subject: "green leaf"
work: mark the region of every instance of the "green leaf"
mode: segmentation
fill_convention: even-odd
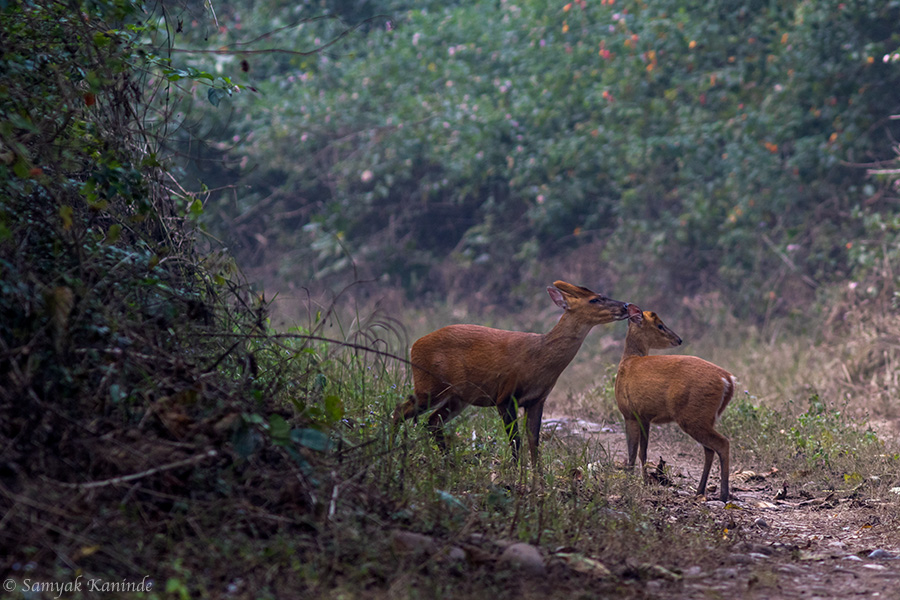
[[[120,224],[112,224],[109,229],[106,238],[104,242],[108,245],[115,244],[119,239],[121,235],[122,227]]]
[[[341,420],[344,414],[344,409],[342,400],[339,396],[331,394],[326,396],[324,399],[324,413],[329,423],[334,423]]]
[[[97,48],[103,48],[108,47],[111,41],[110,38],[103,33],[99,32],[94,34],[93,39],[94,43]]]
[[[169,68],[163,68],[163,73],[167,80],[173,82],[179,81],[179,80],[188,76],[188,73],[184,71],[179,69]]]
[[[258,433],[245,421],[236,429],[231,440],[233,446],[240,457],[246,459],[252,455],[260,445],[260,438]]]
[[[243,419],[246,423],[259,424],[264,424],[265,420],[262,416],[256,413],[251,413],[249,414],[244,414]]]
[[[191,204],[189,208],[189,212],[191,217],[195,218],[200,216],[203,212],[203,205],[201,200],[197,197]]]
[[[39,133],[40,130],[27,115],[24,116],[17,113],[12,113],[3,116],[8,116],[8,121],[3,122],[4,127],[3,128],[5,131],[7,123],[15,127],[20,128],[33,133]]]
[[[321,372],[316,374],[314,381],[314,390],[320,392],[324,389],[328,382],[327,377]]]
[[[72,226],[73,222],[73,216],[74,212],[72,207],[67,205],[62,205],[59,209],[60,218],[62,219],[63,227],[65,230],[69,230]]]
[[[290,426],[284,418],[277,414],[271,416],[269,422],[269,429],[271,437],[276,444],[284,444],[288,442],[290,438]]]
[[[29,177],[30,165],[28,162],[20,157],[13,165],[13,171],[17,177],[21,179],[25,179]]]
[[[464,503],[453,495],[443,490],[436,489],[435,492],[439,499],[451,509],[467,511],[468,510]]]
[[[296,443],[300,445],[319,452],[326,452],[330,450],[333,445],[331,440],[327,434],[317,430],[308,428],[302,429],[295,429],[291,431],[290,438]]]
[[[125,399],[127,395],[119,384],[112,384],[109,389],[111,399],[114,403],[118,403]]]
[[[208,91],[208,99],[210,103],[214,106],[218,107],[219,103],[222,98],[226,96],[225,92],[220,89],[211,87]]]

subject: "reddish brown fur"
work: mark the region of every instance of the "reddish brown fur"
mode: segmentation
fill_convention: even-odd
[[[616,402],[625,419],[626,439],[628,450],[628,465],[633,467],[638,449],[642,468],[646,461],[650,424],[674,422],[703,446],[705,454],[704,467],[697,493],[704,496],[714,454],[719,455],[721,474],[720,498],[726,502],[729,496],[729,440],[715,430],[715,422],[733,397],[735,387],[734,378],[729,372],[705,360],[691,356],[647,356],[650,349],[659,349],[680,345],[682,340],[664,324],[655,313],[647,311],[641,313],[631,304],[634,315],[630,318],[624,353],[618,369],[615,387]]]
[[[574,357],[592,326],[627,318],[627,304],[562,281],[557,281],[547,290],[554,302],[565,310],[557,325],[547,334],[506,331],[475,325],[451,325],[426,335],[415,342],[411,350],[411,361],[413,368],[414,394],[394,412],[394,425],[432,409],[428,424],[441,448],[445,448],[442,426],[469,405],[488,407],[495,406],[503,419],[516,458],[520,444],[516,422],[518,406],[525,410],[529,444],[533,463],[537,465],[537,452],[543,406],[558,377]]]

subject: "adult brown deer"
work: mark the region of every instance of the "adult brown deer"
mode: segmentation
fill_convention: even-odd
[[[556,325],[546,334],[518,332],[465,324],[447,326],[426,335],[413,344],[411,352],[414,386],[414,393],[394,411],[394,425],[432,409],[427,425],[440,447],[446,449],[442,426],[468,406],[496,407],[504,422],[514,456],[517,460],[520,442],[517,424],[517,408],[524,408],[532,464],[537,465],[539,437],[544,404],[558,377],[575,356],[593,326],[627,318],[627,304],[562,281],[557,281],[547,291],[554,302],[565,311]]]

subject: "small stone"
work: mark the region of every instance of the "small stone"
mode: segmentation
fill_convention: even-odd
[[[435,543],[432,537],[425,535],[408,531],[397,530],[392,533],[392,541],[395,549],[402,552],[428,552],[433,551],[435,547]]]
[[[660,565],[648,563],[644,563],[637,568],[646,573],[646,576],[654,578],[662,578],[674,581],[679,581],[683,579],[683,576],[679,573],[666,568]]]
[[[714,572],[714,576],[723,579],[736,579],[739,575],[741,571],[735,568],[719,568]]]
[[[768,545],[750,542],[742,542],[735,545],[735,549],[740,552],[745,552],[749,554],[761,554],[767,556],[774,554],[774,549]]]
[[[457,546],[454,546],[449,548],[446,552],[446,558],[452,562],[464,562],[467,556],[465,551]]]
[[[785,573],[792,575],[801,575],[807,572],[803,568],[793,565],[787,564],[783,564],[776,567],[776,570],[780,572]]]
[[[576,552],[567,552],[563,551],[554,553],[553,557],[559,559],[570,568],[575,571],[589,575],[598,578],[614,578],[613,574],[607,567],[597,560]]]
[[[685,569],[683,574],[686,579],[690,578],[691,579],[701,578],[705,576],[704,575],[702,568],[698,566],[692,566]]]
[[[729,562],[736,564],[749,564],[753,562],[749,555],[741,554],[732,554],[729,558]]]
[[[760,518],[755,519],[753,523],[754,526],[760,528],[765,529],[769,528],[769,526],[768,522],[764,519],[760,517]]]
[[[876,549],[871,552],[868,556],[868,558],[873,559],[896,559],[897,557],[896,555],[890,552],[883,549]]]
[[[533,574],[543,574],[545,571],[545,562],[539,550],[535,547],[526,543],[515,543],[504,550],[499,559],[500,563],[505,565],[523,570]]]
[[[457,562],[462,562],[466,560],[467,556],[464,550],[456,546],[452,546],[442,549],[436,540],[430,536],[409,531],[399,530],[394,530],[391,535],[392,544],[396,552],[416,554],[428,554],[437,553],[437,558]]]

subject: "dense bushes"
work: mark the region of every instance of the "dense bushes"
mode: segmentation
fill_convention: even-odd
[[[191,265],[192,247],[189,227],[182,227],[183,199],[172,196],[163,185],[154,131],[136,116],[142,91],[135,85],[133,41],[124,26],[137,16],[137,6],[125,1],[93,4],[81,20],[68,20],[69,9],[61,4],[5,8],[2,13],[4,37],[3,84],[0,88],[0,137],[5,155],[0,167],[0,182],[4,191],[0,211],[0,344],[0,405],[3,437],[18,442],[7,448],[7,460],[23,460],[49,434],[58,444],[65,428],[58,419],[78,419],[95,411],[114,421],[129,420],[143,401],[191,387],[192,382],[175,375],[174,353],[194,354],[195,342],[186,340],[206,328],[207,277]],[[174,329],[172,324],[186,316],[185,328]]]
[[[206,528],[203,544],[222,527],[204,502],[220,506],[225,491],[240,499],[246,477],[262,479],[253,489],[268,485],[257,470],[247,475],[237,463],[256,453],[271,452],[259,471],[303,468],[309,464],[272,450],[272,438],[263,436],[273,405],[284,411],[285,369],[293,368],[289,351],[258,373],[257,356],[278,354],[280,347],[264,337],[265,308],[229,269],[229,260],[202,252],[194,237],[195,197],[181,189],[162,167],[167,127],[173,127],[176,91],[154,95],[179,78],[141,42],[148,21],[141,5],[125,0],[77,3],[3,3],[0,7],[0,365],[0,508],[5,516],[0,539],[0,569],[13,584],[25,577],[70,581],[87,574],[107,579],[142,578],[150,568],[159,588],[191,562],[185,540]],[[322,445],[327,435],[299,427],[314,419],[305,413],[300,367],[291,379],[291,397],[298,410],[291,422],[304,436],[284,446]],[[165,552],[169,543],[185,550],[186,564]],[[179,518],[189,518],[201,528],[181,529]],[[162,87],[146,86],[154,78]]]
[[[253,151],[266,195],[254,206],[256,190],[232,189],[237,210],[233,231],[277,250],[297,245],[298,233],[310,246],[284,260],[294,272],[342,275],[343,245],[412,289],[422,288],[450,247],[460,262],[489,276],[608,233],[612,242],[606,250],[639,248],[615,257],[623,270],[652,255],[639,243],[652,231],[658,256],[696,266],[694,245],[709,244],[704,270],[714,274],[729,260],[716,244],[693,232],[676,243],[652,222],[677,219],[687,196],[672,187],[715,155],[670,143],[664,113],[623,98],[641,86],[603,89],[571,69],[485,80],[478,61],[445,64],[436,46],[401,46],[371,22],[360,30],[366,63],[286,54],[218,55],[222,74],[182,64],[180,28],[208,33],[216,19],[193,3],[145,6],[126,0],[0,3],[0,513],[0,569],[12,597],[28,595],[26,580],[71,585],[78,581],[149,582],[156,596],[315,597],[337,590],[397,591],[431,589],[477,595],[487,589],[509,590],[509,570],[495,567],[493,539],[529,539],[548,548],[573,547],[619,564],[616,577],[588,582],[600,595],[635,580],[621,549],[640,539],[642,551],[628,559],[681,564],[682,555],[661,555],[658,548],[693,545],[714,569],[721,555],[722,529],[706,509],[672,528],[670,514],[643,510],[650,497],[610,466],[581,477],[589,455],[609,463],[602,447],[548,445],[548,496],[519,485],[516,466],[496,468],[504,451],[495,417],[476,411],[483,423],[457,439],[455,468],[431,448],[425,430],[409,425],[396,438],[387,435],[390,412],[408,392],[406,363],[385,350],[406,347],[405,332],[393,315],[371,315],[352,324],[341,354],[318,330],[270,335],[265,304],[236,277],[225,253],[210,252],[196,238],[204,200],[168,167],[198,121],[183,112],[193,96],[225,121],[224,99],[267,77],[264,120],[251,111],[222,126],[246,130],[240,148]],[[420,12],[397,24],[446,35],[460,61],[479,46],[454,40],[475,34],[499,68],[516,71],[488,26],[453,20],[473,13],[433,4],[437,22]],[[443,546],[477,532],[462,571],[419,555],[398,555],[395,531],[428,529]],[[391,75],[404,92],[385,105],[390,81],[378,79],[379,94],[341,100],[341,86],[380,64],[386,51],[400,58]],[[820,403],[789,434],[818,461],[845,449],[817,441],[820,425],[842,424]],[[546,21],[533,46],[518,47],[525,65],[542,40],[560,43],[554,15],[503,6],[512,47],[526,14]],[[298,86],[282,69],[299,69],[323,91],[279,103],[275,85]],[[652,88],[664,61],[620,58],[634,81]],[[654,142],[623,143],[615,119],[628,113],[628,106]],[[855,217],[870,233],[890,231],[897,222],[863,210]],[[585,589],[585,583],[554,567],[545,586]],[[539,83],[563,99],[560,111],[531,93]],[[652,176],[630,176],[649,156],[662,163]],[[228,5],[212,2],[223,24],[238,21]],[[344,31],[338,22],[321,21],[323,41]],[[315,316],[316,328],[338,322],[332,311]],[[590,54],[577,40],[569,42],[573,57]],[[229,65],[244,79],[242,88],[227,78]],[[299,162],[291,150],[318,145]],[[787,230],[775,217],[774,245]],[[442,70],[452,68],[455,85],[447,86]],[[455,97],[457,84],[474,90]]]
[[[900,68],[882,57],[900,43],[891,27],[900,14],[890,3],[663,2],[612,1],[545,4],[529,1],[437,4],[411,10],[387,8],[392,21],[371,20],[317,57],[298,55],[268,61],[248,54],[248,79],[262,92],[234,98],[240,113],[220,129],[240,182],[251,186],[216,203],[233,240],[260,264],[277,262],[285,250],[304,259],[280,264],[281,273],[303,280],[351,273],[347,252],[363,272],[405,285],[410,291],[444,291],[438,264],[489,274],[495,292],[528,278],[529,265],[600,239],[607,250],[581,260],[603,261],[634,290],[650,285],[681,293],[717,287],[725,290],[729,301],[753,311],[764,297],[805,276],[803,288],[852,274],[846,244],[862,232],[861,216],[887,210],[888,202],[858,164],[891,157],[888,116],[900,108],[896,94]],[[251,9],[219,7],[223,33],[214,43],[230,44],[322,10],[260,1]],[[342,23],[326,20],[278,30],[265,44],[302,51],[328,43],[342,33]],[[277,24],[251,20],[255,14],[278,15]]]

